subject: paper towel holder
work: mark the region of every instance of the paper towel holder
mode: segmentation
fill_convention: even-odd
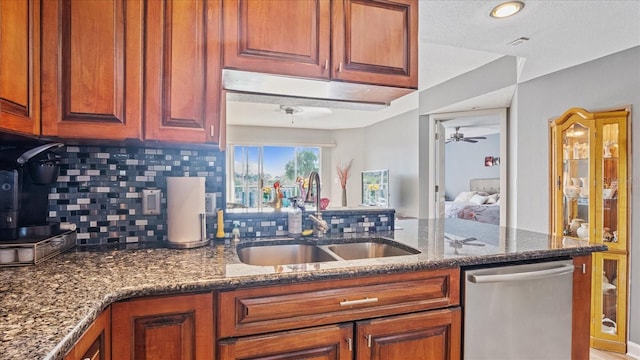
[[[208,245],[210,241],[206,236],[206,214],[201,212],[200,217],[200,225],[201,223],[200,235],[201,239],[199,241],[187,242],[170,242],[172,241],[167,242],[167,248],[186,249],[195,248]]]

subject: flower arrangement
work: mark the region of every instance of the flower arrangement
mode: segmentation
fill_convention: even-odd
[[[342,188],[342,206],[347,206],[347,202],[346,189],[347,181],[350,175],[350,171],[353,163],[353,158],[345,166],[344,164],[336,166],[336,169],[341,188]]]

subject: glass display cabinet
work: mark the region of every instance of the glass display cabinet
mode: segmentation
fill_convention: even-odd
[[[629,110],[590,113],[584,109],[572,108],[550,123],[551,197],[550,221],[552,234],[564,241],[587,240],[608,245],[608,252],[594,253],[593,262],[591,347],[611,351],[626,353],[627,304],[628,232],[628,143],[627,139]]]

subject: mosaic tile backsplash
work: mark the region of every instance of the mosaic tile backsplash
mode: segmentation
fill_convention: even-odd
[[[91,245],[113,243],[159,241],[167,241],[166,188],[166,177],[179,176],[197,176],[206,178],[205,184],[206,192],[218,193],[218,204],[224,196],[225,155],[217,149],[205,150],[194,150],[110,147],[68,146],[61,153],[61,168],[57,183],[51,190],[49,197],[49,221],[71,222],[77,225],[78,245]],[[163,195],[161,203],[162,211],[160,215],[142,215],[142,190],[146,188],[157,188],[162,190]],[[214,221],[208,221],[207,234],[214,234]]]
[[[49,195],[49,221],[75,223],[77,227],[77,245],[99,245],[119,243],[134,243],[167,241],[166,178],[176,176],[205,177],[206,193],[216,193],[216,204],[222,204],[225,197],[225,153],[215,149],[184,150],[173,148],[138,148],[118,147],[68,146],[61,151],[61,168],[57,183],[53,186]],[[393,229],[395,210],[355,211],[343,210],[323,212],[324,218],[330,225],[329,233],[369,232]],[[237,223],[242,237],[280,236],[288,234],[288,218],[286,212],[257,214],[225,214],[224,221],[225,238],[229,238],[232,230]],[[142,215],[142,189],[157,188],[162,190],[161,215]],[[207,234],[210,239],[217,233],[216,217],[207,217]],[[311,228],[312,224],[305,212],[303,219],[303,229]]]

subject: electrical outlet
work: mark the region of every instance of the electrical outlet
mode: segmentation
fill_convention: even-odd
[[[206,193],[205,196],[205,212],[207,216],[215,216],[216,214],[216,194],[214,193]]]

